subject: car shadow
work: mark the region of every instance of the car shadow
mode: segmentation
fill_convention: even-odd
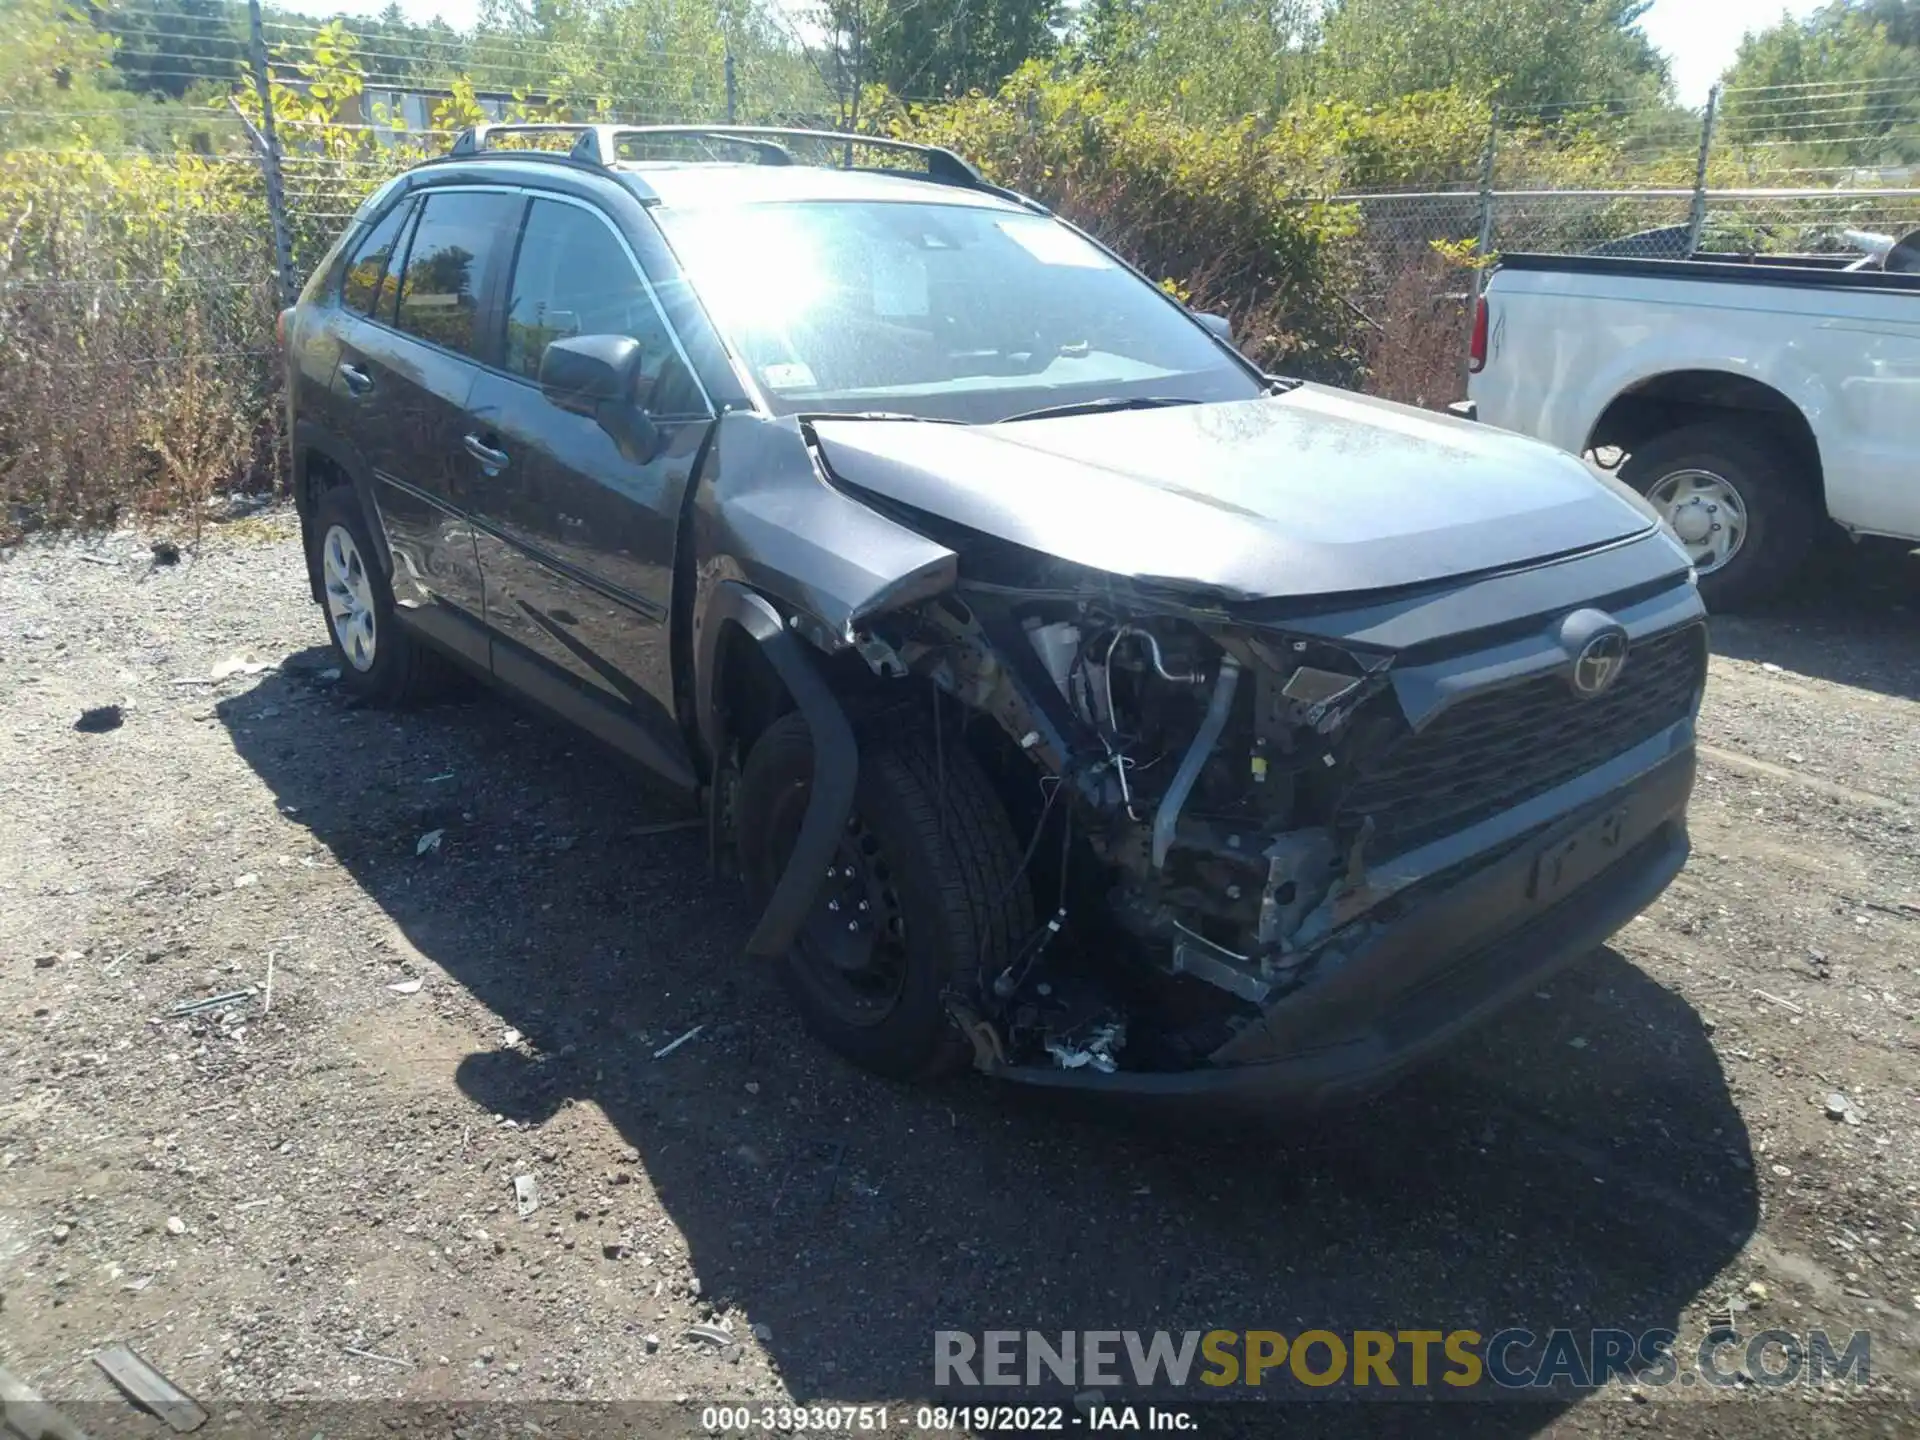
[[[1855,544],[1839,538],[1819,545],[1784,591],[1745,614],[1713,616],[1709,627],[1714,653],[1756,663],[1771,663],[1793,672],[1904,699],[1920,699],[1920,559],[1903,546],[1876,542]]]
[[[1305,1120],[1271,1119],[1185,1134],[1033,1104],[1029,1094],[973,1080],[921,1091],[877,1081],[839,1062],[798,1029],[770,972],[741,954],[751,921],[732,882],[710,876],[701,832],[658,828],[686,816],[593,746],[490,697],[402,716],[351,707],[321,678],[326,652],[306,651],[216,709],[239,754],[417,948],[525,1041],[464,1056],[454,1079],[480,1110],[538,1128],[580,1102],[604,1111],[686,1245],[706,1299],[768,1328],[762,1345],[797,1398],[898,1401],[932,1394],[936,1329],[1335,1330],[1668,1329],[1753,1232],[1758,1210],[1747,1134],[1696,1012],[1611,949],[1598,953],[1439,1063],[1363,1109]],[[582,1217],[594,1265],[635,1265],[592,1217],[608,1156],[583,1157],[551,1203]],[[1551,1424],[1565,1400],[1436,1408],[1463,1434],[1528,1436]],[[416,855],[419,835],[441,829],[439,848]]]

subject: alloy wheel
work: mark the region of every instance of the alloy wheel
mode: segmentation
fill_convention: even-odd
[[[377,654],[378,629],[371,579],[364,559],[352,534],[344,526],[334,525],[325,534],[322,545],[323,582],[330,624],[340,649],[355,670],[364,674],[372,668]]]

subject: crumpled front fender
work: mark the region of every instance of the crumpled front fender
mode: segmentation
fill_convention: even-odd
[[[954,552],[831,485],[819,468],[800,422],[736,414],[722,417],[693,502],[694,563],[703,588],[717,578],[737,579],[817,623],[817,632],[831,645],[848,645],[860,621],[952,588],[959,566]]]

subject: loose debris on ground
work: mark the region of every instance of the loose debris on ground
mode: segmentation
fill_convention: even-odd
[[[731,882],[710,877],[698,821],[582,741],[481,694],[405,717],[343,705],[288,515],[271,511],[167,564],[137,536],[22,546],[0,574],[0,1362],[57,1404],[118,1399],[89,1356],[127,1344],[211,1412],[282,1399],[406,1398],[448,1405],[626,1396],[676,1402],[907,1398],[925,1392],[934,1329],[1671,1327],[1692,1345],[1710,1324],[1872,1332],[1875,1392],[1910,1397],[1920,1373],[1920,601],[1906,578],[1869,583],[1849,558],[1771,614],[1717,624],[1690,868],[1653,911],[1457,1053],[1359,1114],[1190,1135],[1039,1106],[976,1083],[917,1093],[855,1074],[797,1031],[771,974],[741,957],[750,921]],[[1750,1404],[1751,1388],[1701,1404],[1673,1390],[1475,1412],[1500,1434],[1808,1434],[1809,1404]],[[1819,1434],[1886,1434],[1884,1408],[1819,1406]],[[74,715],[110,703],[119,728],[76,733]]]
[[[191,1433],[206,1423],[207,1414],[193,1399],[126,1346],[115,1345],[94,1354],[94,1364],[134,1403],[162,1420],[177,1433]]]

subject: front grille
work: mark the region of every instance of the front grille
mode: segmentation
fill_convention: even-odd
[[[1367,854],[1382,859],[1464,828],[1578,776],[1660,732],[1689,713],[1706,668],[1705,626],[1694,624],[1635,642],[1614,687],[1595,699],[1580,699],[1558,671],[1464,699],[1441,713],[1425,730],[1404,735],[1356,766],[1357,776],[1338,802],[1336,819],[1343,829],[1373,817],[1375,829]]]

